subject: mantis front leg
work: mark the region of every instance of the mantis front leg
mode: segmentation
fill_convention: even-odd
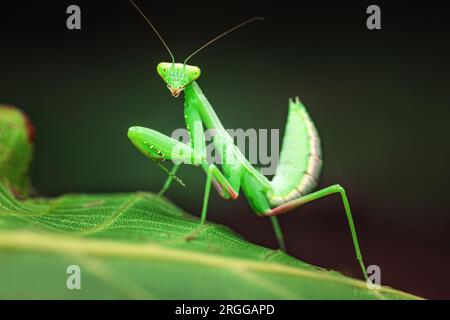
[[[227,199],[231,198],[236,199],[238,195],[236,191],[232,187],[229,182],[215,164],[208,164],[206,158],[207,158],[206,149],[205,134],[203,124],[200,115],[196,109],[187,105],[185,108],[185,114],[186,126],[188,130],[191,141],[191,146],[196,152],[194,154],[201,155],[204,162],[202,165],[207,175],[204,194],[200,223],[203,224],[206,220],[207,208],[209,199],[211,184],[213,184],[218,192],[223,198]],[[191,159],[195,162],[197,159]]]
[[[190,145],[192,149],[196,150],[196,155],[200,155],[204,158],[206,158],[206,147],[205,134],[201,118],[197,110],[191,107],[186,106],[184,112],[186,127],[188,131],[190,140]],[[173,175],[175,175],[179,168],[181,164],[175,164],[171,171],[171,175],[169,175],[160,191],[159,190],[158,195],[162,195],[169,189],[171,184],[173,180]],[[214,180],[212,182],[219,194],[223,197],[227,199],[229,198],[227,193],[222,190],[221,185]],[[196,159],[192,159],[193,163],[195,163]]]
[[[213,164],[208,164],[205,157],[199,154],[189,146],[183,143],[149,128],[137,127],[131,127],[128,131],[128,137],[136,148],[145,155],[150,158],[167,172],[161,163],[163,160],[170,160],[189,164],[200,165],[205,171],[207,175],[201,218],[201,224],[205,222],[211,184],[213,180],[223,193],[225,197],[235,199],[238,195],[225,177],[217,167]],[[199,163],[193,163],[191,159],[198,159]],[[170,175],[175,179],[179,179],[172,175]]]
[[[184,111],[184,115],[187,129],[189,134],[191,148],[195,150],[197,155],[201,155],[203,159],[207,159],[206,146],[206,141],[204,128],[202,120],[198,110],[191,106],[186,104]],[[219,183],[214,177],[211,181],[217,191],[223,198],[228,199],[230,198],[229,193],[224,191],[221,183]],[[192,159],[194,163],[197,159]]]
[[[169,176],[166,180],[163,186],[159,192],[158,191],[158,196],[162,196],[170,187],[171,184],[173,180],[173,176],[175,176],[181,164],[175,164],[171,171],[169,172],[171,173]]]

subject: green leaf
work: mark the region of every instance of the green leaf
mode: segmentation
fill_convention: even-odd
[[[30,185],[28,175],[29,166],[32,159],[34,136],[34,129],[27,117],[18,109],[11,106],[0,105],[0,182],[3,182],[12,192],[21,197],[27,197]]]
[[[418,297],[386,287],[376,290],[368,289],[365,282],[343,276],[339,273],[318,268],[296,259],[278,250],[272,250],[249,242],[225,227],[210,223],[200,226],[197,218],[183,211],[166,199],[150,193],[94,194],[68,194],[55,198],[36,198],[21,200],[16,199],[4,181],[12,182],[3,170],[0,185],[0,299],[120,299],[124,298],[151,299],[414,299]],[[66,272],[69,265],[78,265],[81,270],[81,290],[68,290],[65,284],[69,276]],[[0,138],[0,143],[11,140]],[[10,148],[3,143],[3,150]]]

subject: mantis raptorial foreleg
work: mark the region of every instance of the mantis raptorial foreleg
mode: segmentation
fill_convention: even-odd
[[[201,118],[197,110],[193,108],[185,107],[185,117],[186,127],[189,133],[191,149],[196,150],[196,155],[200,155],[200,157],[206,159],[206,144],[204,128],[202,122]],[[170,187],[174,177],[181,164],[175,164],[171,171],[171,173],[158,193],[161,197]],[[223,190],[222,186],[213,177],[212,183],[215,188],[220,195],[225,199],[229,199],[229,194]],[[192,159],[193,163],[196,159]]]
[[[205,159],[207,158],[206,147],[206,143],[204,127],[201,117],[197,109],[186,105],[184,111],[184,115],[187,129],[189,133],[191,147],[196,151],[196,154],[201,155]],[[229,199],[229,193],[224,191],[222,187],[221,183],[217,182],[215,178],[213,177],[211,182],[219,194],[225,199]]]
[[[168,179],[165,184],[163,190],[167,188],[172,179],[179,179],[173,174],[181,163],[199,165],[203,168],[207,175],[201,218],[201,224],[205,223],[207,208],[212,181],[214,181],[226,198],[237,199],[238,193],[233,188],[227,179],[215,165],[207,163],[205,154],[200,154],[188,145],[174,139],[161,133],[151,129],[140,127],[131,127],[128,132],[128,136],[138,150],[151,158],[162,167],[161,161],[170,160],[177,162],[171,173],[163,167],[164,170],[169,173],[171,179]]]
[[[158,193],[159,196],[161,196],[169,189],[171,184],[173,180],[173,176],[175,176],[181,164],[175,164],[170,172],[172,172],[166,180],[163,186],[159,192]]]
[[[363,261],[355,228],[351,211],[349,203],[346,194],[345,189],[339,185],[336,184],[314,192],[301,197],[283,204],[268,211],[265,215],[273,217],[287,212],[302,205],[317,199],[330,195],[338,193],[340,194],[343,202],[346,215],[351,233],[352,238],[357,260],[358,260],[364,276],[367,280],[367,274],[365,266]]]

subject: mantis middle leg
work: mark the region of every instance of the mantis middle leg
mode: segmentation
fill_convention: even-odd
[[[205,170],[207,173],[207,177],[205,187],[201,217],[200,224],[204,224],[206,217],[210,191],[212,179],[214,178],[217,183],[224,192],[232,199],[236,199],[238,196],[237,192],[233,188],[225,177],[219,169],[213,164],[208,164],[210,165],[205,164]]]

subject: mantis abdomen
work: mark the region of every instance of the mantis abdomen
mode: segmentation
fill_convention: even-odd
[[[315,126],[305,108],[297,97],[295,100],[289,99],[289,111],[279,164],[278,164],[274,178],[271,182],[272,190],[268,190],[268,198],[272,206],[277,206],[311,192],[317,185],[322,165],[322,160],[320,140]]]

